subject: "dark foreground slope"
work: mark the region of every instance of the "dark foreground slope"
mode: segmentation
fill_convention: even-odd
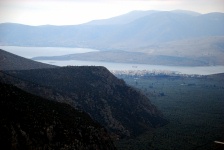
[[[149,99],[141,93],[126,85],[124,81],[117,78],[104,67],[86,67],[64,67],[49,69],[22,70],[20,71],[7,71],[7,74],[21,80],[14,83],[21,88],[25,89],[41,96],[47,96],[54,100],[58,100],[58,97],[62,97],[60,101],[63,101],[72,105],[73,106],[86,112],[95,120],[107,128],[110,132],[120,136],[125,136],[136,135],[145,131],[153,127],[157,127],[165,125],[167,122],[155,106],[151,104]],[[31,83],[37,87],[33,86],[31,88],[26,88]],[[52,90],[41,90],[41,87],[45,87]],[[11,80],[4,80],[10,83]]]
[[[5,51],[0,49],[0,70],[23,70],[32,69],[49,68],[55,68],[56,66],[46,64],[38,62],[28,59],[21,57]]]
[[[94,121],[86,114],[78,111],[66,104],[50,101],[33,95],[25,92],[11,85],[0,83],[0,143],[0,147],[6,149],[18,149],[22,150],[29,149],[80,149],[84,150],[95,149],[103,149],[101,150],[110,149],[115,149],[113,143],[104,128]]]

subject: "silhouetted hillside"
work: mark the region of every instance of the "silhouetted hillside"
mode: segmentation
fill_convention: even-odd
[[[32,69],[49,68],[54,68],[58,66],[56,66],[50,65],[38,62],[28,59],[13,54],[0,49],[0,70],[23,70]]]
[[[7,73],[26,82],[17,81],[16,85],[19,87],[40,95],[49,97],[54,100],[58,100],[59,96],[63,97],[58,101],[63,101],[72,105],[77,108],[86,112],[95,120],[108,129],[113,134],[123,136],[130,136],[139,134],[153,127],[157,127],[165,125],[167,122],[155,106],[151,104],[148,98],[134,89],[126,85],[124,81],[117,78],[104,67],[59,67],[61,68],[28,70],[18,71],[8,71]],[[37,86],[35,90],[35,86],[30,86],[26,84],[27,82]],[[44,90],[40,87],[45,87],[52,90]],[[4,80],[10,83],[10,80]]]
[[[33,150],[42,149],[66,149],[64,150],[73,149],[88,150],[93,149],[110,150],[114,150],[115,148],[109,136],[104,128],[97,123],[92,120],[87,114],[78,111],[66,104],[56,102],[45,99],[32,95],[21,90],[11,85],[0,83],[0,147],[4,149],[13,149],[18,150],[35,149]]]

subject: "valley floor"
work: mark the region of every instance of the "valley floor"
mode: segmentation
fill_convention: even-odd
[[[223,145],[214,143],[214,141],[224,141],[224,112],[223,108],[224,104],[224,80],[223,76],[200,76],[202,77],[166,76],[157,75],[151,76],[127,76],[129,75],[121,77],[130,85],[140,90],[149,97],[152,103],[156,105],[170,122],[168,125],[160,128],[154,129],[135,138],[131,139],[116,141],[117,148],[121,150],[156,150],[216,150],[223,149]]]

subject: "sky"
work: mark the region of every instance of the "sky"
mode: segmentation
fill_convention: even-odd
[[[178,10],[176,9],[195,11],[203,14],[213,12],[224,12],[224,0],[0,0],[0,23],[10,22],[13,23],[18,23],[30,25],[72,25],[85,23],[94,20],[110,18],[116,16],[127,13],[134,10],[159,10],[163,11]]]

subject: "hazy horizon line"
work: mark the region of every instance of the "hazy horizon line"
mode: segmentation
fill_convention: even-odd
[[[74,24],[59,24],[61,25],[53,24],[36,24],[38,25],[29,24],[18,22],[9,22],[11,21],[4,22],[0,22],[0,24],[17,24],[31,26],[67,26],[80,25],[88,23],[93,21],[102,20],[110,19],[116,17],[123,16],[121,15],[129,14],[129,13],[137,11],[142,12],[153,11],[162,12],[166,12],[181,11],[187,11],[185,12],[189,11],[187,12],[197,13],[201,15],[204,15],[212,13],[224,13],[224,12],[216,11],[205,13],[198,12],[196,11],[181,9],[165,10],[155,10],[151,9],[149,10],[133,10],[126,13],[121,13],[123,14],[113,16],[111,17],[100,19],[93,19],[86,22]]]

